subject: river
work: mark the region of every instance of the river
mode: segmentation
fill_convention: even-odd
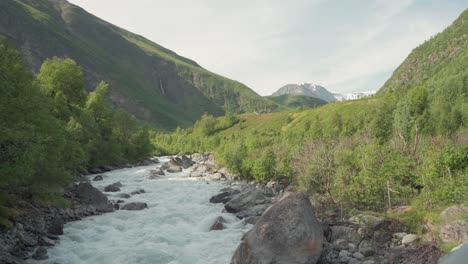
[[[36,263],[85,264],[92,263],[107,264],[130,263],[215,264],[229,263],[232,255],[240,241],[241,236],[253,226],[244,224],[231,214],[221,213],[223,208],[222,204],[212,204],[208,202],[209,198],[225,186],[220,182],[207,182],[188,177],[188,172],[184,171],[180,173],[167,173],[159,179],[148,180],[149,170],[161,165],[155,165],[116,170],[104,174],[104,181],[92,182],[94,186],[101,190],[107,185],[120,181],[123,185],[121,192],[109,193],[109,200],[117,200],[120,193],[129,193],[141,188],[145,190],[145,193],[132,196],[124,202],[146,202],[149,208],[141,211],[130,211],[120,210],[115,212],[87,218],[66,224],[62,235],[58,244],[48,250],[49,259],[44,261],[32,261],[28,263]],[[226,229],[219,231],[208,231],[211,225],[216,217],[221,215],[227,220]],[[168,160],[161,157],[161,163]],[[89,175],[90,179],[95,175]]]

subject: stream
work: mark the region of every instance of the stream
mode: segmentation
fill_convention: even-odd
[[[87,218],[80,221],[65,224],[64,232],[56,246],[48,249],[49,260],[41,261],[31,261],[27,263],[40,263],[81,264],[95,263],[106,264],[129,263],[212,264],[230,263],[232,255],[239,243],[242,235],[250,229],[253,225],[245,225],[233,215],[221,212],[223,208],[223,204],[212,204],[208,202],[210,197],[218,193],[220,189],[227,187],[221,182],[209,182],[188,176],[188,171],[177,173],[168,173],[158,179],[148,179],[150,169],[158,167],[169,159],[162,157],[159,164],[117,170],[105,173],[102,181],[92,181],[93,185],[102,191],[106,185],[119,181],[123,184],[120,192],[107,193],[110,200],[118,200],[121,193],[128,193],[143,188],[145,193],[133,195],[128,199],[122,199],[126,202],[146,202],[149,208],[141,211],[133,211],[119,210],[115,212]],[[221,215],[226,220],[225,229],[220,231],[208,231],[216,217]],[[95,175],[88,176],[91,180]]]

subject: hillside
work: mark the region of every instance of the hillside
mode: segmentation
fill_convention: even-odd
[[[167,128],[190,125],[205,112],[218,116],[228,112],[238,113],[254,111],[259,112],[268,112],[278,108],[272,102],[263,98],[241,83],[223,77],[207,71],[191,60],[183,57],[144,38],[108,23],[63,0],[6,0],[0,2],[0,35],[14,41],[33,70],[37,72],[44,59],[56,56],[73,58],[83,69],[87,91],[92,90],[102,80],[109,83],[108,95],[114,106],[122,107],[140,119],[152,122],[157,126]]]
[[[435,82],[440,82],[440,80],[448,80],[452,76],[456,78],[457,75],[468,76],[468,9],[467,9],[448,27],[443,31],[413,50],[410,54],[404,61],[395,71],[391,77],[383,86],[377,94],[396,93],[421,85],[430,86]]]
[[[276,103],[276,104],[284,106],[288,108],[298,108],[302,107],[309,108],[313,108],[321,106],[327,104],[328,102],[318,98],[314,97],[299,95],[293,95],[283,94],[285,95],[275,96],[271,96],[265,97]]]

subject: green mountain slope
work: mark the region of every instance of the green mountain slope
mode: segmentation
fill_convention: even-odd
[[[218,116],[228,112],[238,113],[255,111],[264,112],[275,110],[278,106],[268,100],[263,98],[241,83],[228,79],[205,70],[196,63],[154,43],[142,37],[110,24],[63,0],[2,0],[0,4],[0,34],[14,41],[29,64],[36,73],[44,59],[56,56],[73,58],[83,68],[87,89],[92,90],[101,79],[109,83],[109,97],[115,106],[123,108],[143,120],[149,121],[161,127],[171,128],[190,125],[205,112]]]
[[[326,104],[329,103],[321,99],[313,97],[300,95],[290,95],[284,94],[286,95],[276,96],[271,96],[265,97],[271,100],[277,104],[280,105],[290,108],[298,108],[302,107],[309,108],[313,108],[321,106]]]
[[[468,8],[450,26],[440,33],[416,48],[412,52],[396,70],[391,77],[380,90],[378,94],[382,94],[394,92],[402,92],[416,86],[427,85],[434,81],[439,81],[442,79],[447,79],[451,76],[462,74],[466,76],[468,71]]]

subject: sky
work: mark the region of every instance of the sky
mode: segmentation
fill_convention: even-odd
[[[334,92],[350,92],[378,90],[413,49],[451,24],[468,6],[468,0],[265,0],[79,0],[68,0],[93,14],[109,22],[143,36],[181,55],[194,60],[204,68],[221,75],[242,82],[261,95],[269,95],[285,84],[308,82],[321,85]]]

